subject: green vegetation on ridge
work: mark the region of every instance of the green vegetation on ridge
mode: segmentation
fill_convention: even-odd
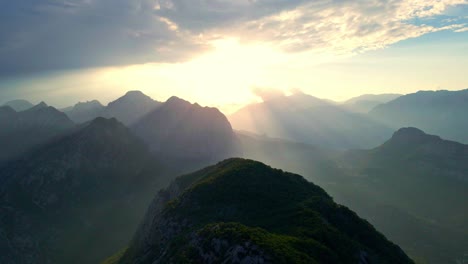
[[[246,256],[272,260],[275,263],[300,263],[299,258],[307,263],[359,263],[362,259],[372,263],[412,263],[410,259],[395,245],[390,242],[369,224],[347,208],[337,204],[319,187],[305,180],[301,176],[274,169],[256,161],[239,159],[229,159],[214,166],[179,178],[166,191],[162,191],[151,207],[141,227],[130,246],[119,263],[159,263],[220,263],[224,261],[235,263],[231,259],[239,257],[234,253],[240,251],[251,252]],[[174,196],[172,192],[176,189],[181,190]],[[221,246],[216,246],[216,241],[221,241]],[[159,210],[155,204],[162,204]],[[259,252],[252,253],[253,248]],[[181,261],[182,256],[186,257]]]

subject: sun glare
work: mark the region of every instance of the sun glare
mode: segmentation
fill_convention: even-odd
[[[231,109],[233,105],[240,105],[258,100],[251,92],[251,87],[260,86],[270,86],[272,82],[266,82],[267,72],[270,68],[285,62],[285,56],[268,45],[252,44],[242,44],[236,39],[220,39],[212,42],[213,50],[188,62],[174,64],[156,63],[110,68],[97,71],[97,75],[101,82],[106,83],[113,87],[126,87],[126,89],[136,89],[144,91],[158,99],[162,100],[174,94],[189,98],[202,104],[219,106],[224,105]]]

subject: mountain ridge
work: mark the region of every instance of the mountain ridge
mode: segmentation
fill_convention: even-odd
[[[169,181],[169,175],[164,166],[153,157],[140,139],[133,135],[129,129],[115,119],[96,118],[95,120],[82,124],[55,138],[51,142],[29,152],[21,158],[7,164],[0,169],[0,179],[2,183],[0,189],[0,234],[5,236],[5,240],[0,241],[0,263],[32,263],[28,260],[37,260],[43,263],[91,263],[96,262],[117,248],[122,247],[137,225],[138,221],[155,189],[162,187]],[[112,238],[104,239],[103,234],[112,234]],[[11,245],[3,247],[2,242],[9,242]],[[86,250],[87,254],[83,255],[81,250]]]
[[[468,143],[468,119],[466,119],[465,114],[468,110],[468,89],[456,91],[438,90],[440,91],[422,91],[402,96],[394,100],[376,107],[369,112],[369,115],[394,128],[407,127],[407,126],[416,127],[429,133],[438,135],[444,138],[464,143]]]
[[[158,194],[149,209],[129,248],[118,263],[156,263],[202,261],[206,263],[219,263],[232,258],[240,258],[239,262],[255,259],[271,260],[276,263],[413,263],[398,247],[389,242],[366,222],[360,219],[347,208],[336,205],[323,189],[305,180],[301,176],[277,170],[255,161],[235,158],[226,160],[196,172],[179,177],[170,187]],[[239,248],[248,254],[234,255],[231,250]],[[315,214],[320,215],[324,220],[317,219]],[[197,253],[199,248],[204,253]],[[239,232],[245,234],[238,237]],[[323,240],[327,235],[331,238]],[[219,247],[212,243],[220,243]],[[174,241],[179,235],[183,236]],[[353,229],[360,229],[358,233]]]
[[[393,131],[384,125],[370,118],[363,114],[351,112],[338,105],[330,103],[312,96],[304,94],[294,94],[296,95],[279,97],[266,102],[246,106],[237,112],[229,116],[229,119],[234,128],[238,130],[244,130],[260,134],[266,134],[270,137],[277,137],[320,146],[334,148],[361,148],[374,147],[384,142],[388,135],[389,137]]]

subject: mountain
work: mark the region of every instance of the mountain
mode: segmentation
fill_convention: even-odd
[[[413,263],[398,246],[391,243],[368,223],[347,208],[334,203],[331,197],[319,187],[305,180],[301,176],[274,169],[256,161],[239,159],[229,159],[197,172],[180,177],[174,181],[169,188],[159,193],[153,202],[133,240],[126,251],[108,261],[115,263]]]
[[[152,152],[161,157],[165,157],[169,159],[185,160],[187,162],[194,162],[206,165],[236,155],[236,137],[227,118],[217,108],[202,107],[197,104],[192,104],[176,97],[171,97],[168,101],[158,108],[149,113],[132,126],[132,129],[136,135],[140,136],[150,148]]]
[[[95,100],[91,101],[83,102],[78,103],[69,109],[64,111],[70,119],[74,121],[76,123],[83,123],[91,120],[102,115],[105,108],[99,101]]]
[[[9,106],[16,111],[23,111],[28,109],[34,106],[33,104],[26,100],[22,100],[18,99],[20,100],[14,100],[4,103],[3,106]]]
[[[72,107],[64,109],[64,111],[69,117],[71,119],[77,123],[82,123],[93,120],[93,119],[98,117],[115,118],[126,125],[129,126],[133,124],[146,114],[160,106],[160,102],[154,100],[140,91],[129,91],[123,96],[114,101],[110,102],[107,106],[103,106],[99,101],[95,100],[85,102],[81,102]]]
[[[428,135],[420,130],[413,128],[405,128],[398,131],[385,143],[375,149],[363,150],[339,151],[316,146],[241,132],[237,132],[242,146],[243,157],[255,159],[292,172],[301,174],[308,180],[318,184],[334,197],[336,201],[349,207],[367,220],[386,236],[399,245],[419,263],[435,264],[444,263],[456,264],[462,262],[468,246],[468,238],[466,221],[468,208],[466,206],[468,187],[466,183],[468,167],[467,145],[441,139],[437,136]]]
[[[370,150],[355,150],[344,153],[338,162],[345,175],[335,178],[334,184],[322,185],[341,201],[347,201],[346,204],[368,219],[387,236],[399,244],[410,254],[424,260],[424,263],[458,263],[463,260],[468,244],[467,204],[468,198],[468,145],[442,139],[437,136],[429,135],[416,128],[403,128],[394,133],[393,137],[381,146]]]
[[[338,148],[355,148],[374,147],[382,143],[390,136],[393,131],[380,123],[372,120],[366,116],[361,114],[348,111],[339,106],[314,97],[309,95],[299,93],[291,96],[284,96],[260,103],[247,106],[230,116],[229,119],[234,128],[238,130],[242,130],[277,138],[282,138],[315,145]]]
[[[108,104],[106,108],[102,114],[103,117],[112,118],[112,117],[116,118],[127,126],[135,123],[142,117],[155,109],[160,106],[161,103],[154,100],[140,91],[128,91],[125,95],[114,101]]]
[[[468,89],[457,91],[419,91],[419,92],[402,96],[394,100],[376,107],[369,113],[372,117],[392,127],[397,128],[410,126],[419,128],[429,133],[439,135],[444,138],[464,143],[468,143],[468,120],[465,115],[468,111]]]
[[[97,118],[57,137],[52,141],[12,162],[0,169],[0,263],[95,263],[121,247],[126,243],[137,226],[139,219],[156,191],[169,181],[168,173],[150,153],[143,143],[122,124],[115,119]]]
[[[378,105],[389,102],[403,95],[400,94],[366,94],[356,97],[352,98],[346,101],[342,104],[346,109],[357,112],[363,113],[367,113],[371,110]]]
[[[0,131],[0,164],[10,159],[17,157],[24,152],[45,142],[51,139],[55,136],[73,127],[74,123],[64,114],[56,109],[41,102],[41,103],[25,111],[17,112],[8,106],[0,107],[0,125],[2,128]]]

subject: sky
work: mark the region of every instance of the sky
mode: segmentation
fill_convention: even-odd
[[[98,99],[104,104],[119,97],[129,90],[140,90],[157,100],[163,101],[173,95],[204,105],[215,106],[226,112],[231,112],[245,104],[256,102],[269,93],[281,93],[288,94],[300,91],[319,97],[340,101],[362,94],[397,93],[411,93],[420,90],[458,90],[468,88],[468,0],[314,0],[37,0],[0,1],[0,102],[21,98],[37,103],[41,100],[58,107],[70,106],[79,101]]]

